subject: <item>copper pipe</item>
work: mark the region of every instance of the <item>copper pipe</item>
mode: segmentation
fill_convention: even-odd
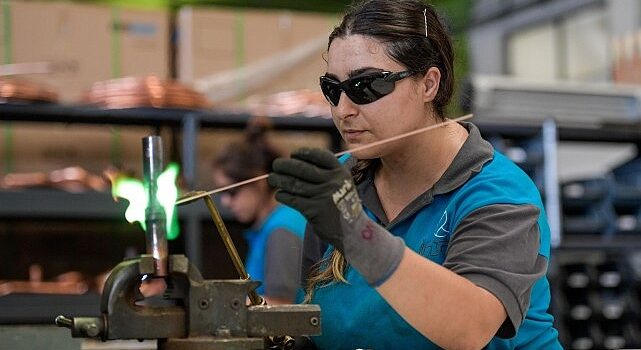
[[[155,276],[166,276],[168,268],[168,250],[166,220],[166,214],[164,209],[159,202],[157,196],[158,187],[157,182],[159,176],[163,170],[163,158],[162,141],[159,136],[148,136],[142,139],[143,151],[143,174],[144,184],[148,197],[148,204],[145,212],[146,234],[146,246],[147,254],[153,255],[154,263]]]

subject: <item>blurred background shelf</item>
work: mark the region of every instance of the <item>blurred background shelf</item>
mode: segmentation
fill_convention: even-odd
[[[170,153],[168,159],[177,159],[180,163],[184,184],[193,189],[197,182],[198,167],[206,166],[198,161],[199,136],[204,133],[204,129],[221,130],[242,130],[253,116],[248,113],[187,109],[142,108],[104,109],[95,107],[49,104],[30,105],[12,104],[0,104],[0,119],[6,121],[39,123],[44,125],[48,123],[89,124],[130,126],[135,125],[152,126],[156,128],[155,133],[169,132]],[[0,191],[0,231],[10,235],[17,222],[49,220],[50,224],[83,220],[109,227],[110,223],[123,222],[127,201],[114,202],[110,193],[88,191],[80,193],[71,193],[63,190],[30,188],[30,189]],[[215,236],[208,235],[204,232],[215,232],[211,218],[201,200],[179,208],[178,213],[184,231],[178,240],[171,242],[173,252],[184,252],[197,267],[206,274],[217,268],[219,276],[233,276],[232,266],[225,260],[225,254]],[[331,120],[319,117],[290,116],[279,118],[272,118],[274,131],[320,132],[327,135],[330,147],[340,149],[340,137]],[[245,242],[240,235],[243,226],[237,223],[222,206],[221,213],[227,221],[241,253]],[[208,267],[203,266],[203,256],[210,256],[208,249],[213,249],[221,254],[217,255],[213,264],[208,260]],[[207,142],[217,142],[215,137]],[[144,235],[138,238],[144,243]],[[141,242],[137,244],[140,252]]]
[[[198,110],[157,108],[145,107],[117,109],[107,109],[82,105],[38,104],[26,104],[6,103],[0,105],[0,119],[8,121],[52,122],[73,123],[100,124],[143,125],[161,125],[180,126],[184,119],[198,113]]]
[[[99,316],[100,295],[96,293],[89,293],[78,295],[48,294],[33,295],[35,294],[14,294],[0,297],[0,324],[53,324],[53,320],[60,315],[85,316]]]
[[[63,190],[49,189],[25,189],[21,190],[0,190],[0,202],[7,204],[0,207],[0,218],[11,218],[34,219],[44,218],[57,219],[105,219],[122,220],[128,204],[127,200],[121,199],[116,203],[110,193],[96,192],[72,193]],[[199,201],[178,208],[179,218],[196,216],[202,219],[208,219],[210,215],[205,206],[196,204],[203,201]],[[231,214],[218,203],[221,214],[225,219],[232,220]]]
[[[561,251],[566,250],[596,249],[604,251],[618,251],[641,250],[641,237],[634,235],[616,235],[609,238],[599,234],[593,235],[581,234],[579,235],[564,235],[563,242],[556,250],[562,255]]]
[[[7,121],[18,121],[93,124],[135,125],[181,126],[189,119],[196,119],[202,127],[219,128],[231,128],[240,129],[244,128],[249,120],[255,116],[249,113],[223,110],[188,109],[143,107],[116,109],[107,109],[85,105],[33,104],[0,103],[0,120]],[[293,116],[272,118],[274,129],[291,130],[303,130],[324,131],[330,133],[337,133],[332,121],[325,117]]]
[[[619,143],[632,143],[637,145],[641,145],[641,123],[632,123],[628,124],[616,124],[580,127],[576,126],[558,126],[558,141],[583,141],[596,142]],[[494,134],[508,138],[529,138],[537,136],[541,131],[541,122],[524,122],[488,120],[490,118],[479,116],[479,119],[472,121],[478,125],[480,129],[490,135]]]

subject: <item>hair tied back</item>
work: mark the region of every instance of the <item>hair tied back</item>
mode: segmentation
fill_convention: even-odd
[[[268,130],[272,128],[272,123],[269,117],[262,116],[257,116],[250,119],[247,124],[245,130],[245,138],[247,142],[253,143],[262,141],[265,139],[265,135]]]

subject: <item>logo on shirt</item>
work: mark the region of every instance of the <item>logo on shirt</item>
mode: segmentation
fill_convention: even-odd
[[[419,254],[432,260],[436,261],[440,258],[444,258],[448,248],[449,244],[449,239],[442,237],[436,237],[429,241],[424,241],[421,245],[418,251]]]
[[[440,238],[447,237],[450,233],[446,226],[448,223],[448,215],[446,210],[445,210],[442,215],[437,226],[438,227],[436,231],[434,232],[434,236]]]
[[[436,230],[433,233],[433,237],[427,236],[419,248],[419,254],[432,260],[437,261],[445,256],[449,243],[450,230],[449,229],[448,214],[445,210],[438,222]]]

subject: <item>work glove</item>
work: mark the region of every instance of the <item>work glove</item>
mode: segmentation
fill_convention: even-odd
[[[306,217],[315,234],[339,250],[353,267],[357,269],[370,285],[379,286],[396,270],[402,258],[405,247],[403,240],[393,235],[370,219],[364,212],[354,183],[349,171],[340,164],[332,153],[322,149],[302,148],[292,153],[290,159],[279,158],[273,162],[273,172],[269,174],[268,181],[271,186],[277,188],[276,197],[278,201],[296,209]]]

